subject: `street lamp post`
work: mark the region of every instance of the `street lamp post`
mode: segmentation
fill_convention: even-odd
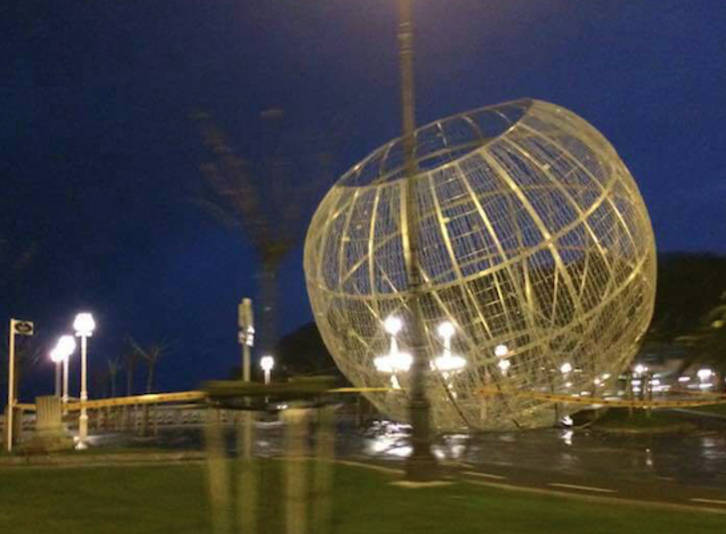
[[[51,361],[55,364],[55,393],[54,393],[57,398],[61,398],[62,394],[61,374],[62,370],[62,366],[64,358],[60,353],[56,346],[50,353],[50,357]]]
[[[419,254],[418,207],[416,199],[415,182],[418,168],[415,158],[415,97],[414,74],[414,40],[412,0],[399,0],[400,17],[398,34],[401,72],[402,142],[404,161],[404,202],[405,216],[402,237],[408,284],[407,306],[411,317],[411,340],[410,347],[413,359],[411,371],[411,388],[409,400],[409,414],[412,427],[412,453],[408,458],[406,464],[406,479],[416,481],[426,481],[438,478],[438,464],[431,450],[430,406],[425,389],[428,362],[425,353],[424,339],[425,334],[420,299],[421,286]]]
[[[76,317],[73,326],[76,332],[76,336],[81,338],[81,356],[82,360],[81,367],[81,390],[80,399],[82,404],[81,413],[79,420],[79,441],[76,449],[83,450],[87,448],[88,422],[87,409],[85,405],[88,399],[87,384],[87,338],[92,336],[95,326],[95,321],[90,313],[79,313]]]
[[[255,332],[254,325],[254,318],[251,298],[244,298],[238,307],[238,321],[239,331],[238,338],[239,342],[242,346],[242,377],[245,382],[249,382],[251,378],[250,349],[254,346],[254,336]]]
[[[264,355],[260,361],[260,365],[264,372],[264,381],[265,385],[269,385],[271,380],[271,371],[274,366],[274,360],[273,356],[269,355]]]
[[[76,342],[72,335],[64,335],[59,339],[54,352],[61,358],[62,364],[63,385],[62,390],[62,404],[66,407],[69,400],[69,361],[70,357],[76,348]]]

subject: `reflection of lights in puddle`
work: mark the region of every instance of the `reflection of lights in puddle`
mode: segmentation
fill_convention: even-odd
[[[574,431],[570,430],[565,430],[567,431],[562,432],[561,436],[566,445],[571,446],[572,444],[572,438],[574,434]]]
[[[377,454],[385,454],[400,457],[408,457],[412,451],[412,447],[404,443],[400,437],[380,436],[373,439],[369,447],[371,452]]]

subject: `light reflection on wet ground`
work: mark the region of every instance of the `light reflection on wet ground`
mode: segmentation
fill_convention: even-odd
[[[726,421],[701,421],[698,430],[688,434],[646,435],[626,436],[579,429],[544,429],[515,432],[484,433],[471,436],[463,434],[443,436],[435,443],[435,454],[442,460],[502,471],[519,470],[545,474],[550,473],[621,481],[655,482],[659,480],[670,480],[683,485],[726,488]],[[362,433],[351,424],[340,423],[337,434],[337,454],[346,457],[375,459],[380,461],[401,462],[411,451],[405,425],[385,424]],[[134,445],[151,445],[180,449],[201,448],[201,433],[199,428],[179,427],[161,431],[159,438],[142,442],[133,439]],[[276,456],[282,454],[283,425],[277,422],[264,422],[256,424],[255,455]],[[117,438],[113,440],[115,446],[121,444]],[[230,449],[233,444],[230,430]]]
[[[444,437],[437,443],[436,453],[439,458],[484,467],[524,470],[547,473],[555,472],[581,477],[591,477],[642,482],[662,480],[671,480],[686,485],[726,488],[726,424],[719,428],[707,427],[690,434],[648,435],[628,436],[609,434],[586,430],[558,429],[544,429],[520,432],[490,433],[473,436],[460,435]],[[406,456],[402,452],[407,444],[405,435],[385,435],[369,438],[366,453],[374,457],[396,460]]]

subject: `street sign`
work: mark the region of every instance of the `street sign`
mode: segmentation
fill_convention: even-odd
[[[253,314],[252,303],[251,299],[246,298],[239,304],[238,311],[238,322],[239,328],[244,330],[249,327],[254,325],[254,319]]]
[[[34,326],[33,322],[29,321],[23,321],[17,320],[13,322],[14,326],[14,333],[20,335],[32,336],[34,333]]]

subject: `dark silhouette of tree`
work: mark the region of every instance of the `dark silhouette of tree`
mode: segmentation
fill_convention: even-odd
[[[127,341],[134,353],[147,365],[147,370],[146,393],[152,393],[156,366],[161,357],[171,352],[171,344],[163,342],[156,342],[144,347],[140,345],[132,338],[128,336]]]
[[[110,385],[110,393],[111,397],[116,397],[117,389],[117,376],[121,368],[120,358],[116,357],[117,358],[109,359],[107,361],[107,371],[109,379]]]
[[[702,317],[700,323],[691,333],[679,337],[675,340],[688,348],[687,355],[681,367],[681,371],[693,366],[707,366],[714,370],[717,375],[718,390],[722,391],[724,387],[723,378],[726,373],[726,290],[721,294],[719,303]]]
[[[259,282],[257,325],[258,346],[262,354],[271,350],[276,338],[276,324],[277,276],[281,264],[289,252],[301,243],[311,217],[326,186],[333,183],[333,154],[322,137],[284,127],[285,115],[282,110],[268,110],[261,114],[262,124],[261,133],[247,137],[258,141],[248,148],[244,156],[236,150],[216,122],[207,113],[198,113],[193,116],[199,126],[204,144],[212,155],[212,161],[200,166],[211,193],[199,201],[221,221],[232,228],[238,229],[248,238],[259,258],[258,278]]]
[[[702,318],[718,303],[720,295],[726,290],[726,257],[707,254],[672,253],[660,255],[658,259],[658,275],[655,310],[652,325],[658,338],[665,340],[671,340],[681,335],[686,335],[700,327]]]
[[[311,322],[304,325],[293,332],[283,337],[277,345],[275,350],[280,368],[280,375],[289,378],[299,376],[324,375],[343,377],[323,341],[315,323]]]
[[[126,391],[126,395],[129,396],[133,395],[134,387],[134,379],[133,381],[135,367],[139,360],[140,356],[136,350],[132,349],[124,355],[125,363],[127,384]],[[126,341],[128,342],[128,338]]]

